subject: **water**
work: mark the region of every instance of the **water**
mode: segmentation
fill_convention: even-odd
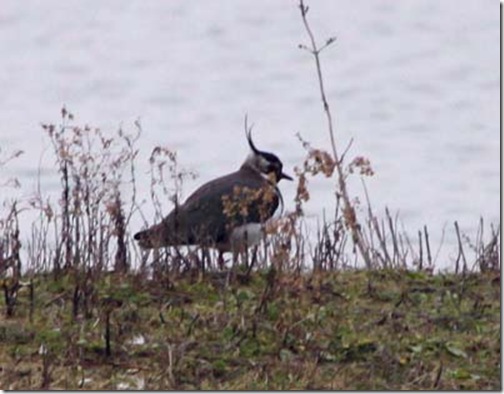
[[[23,185],[20,191],[2,189],[2,193],[28,199],[37,186],[39,174],[42,190],[56,195],[58,184],[49,143],[40,129],[40,122],[58,122],[63,103],[75,113],[78,121],[114,131],[120,126],[132,131],[134,121],[140,118],[144,131],[140,143],[139,175],[147,172],[149,155],[153,147],[161,144],[178,151],[180,164],[199,173],[199,178],[184,185],[185,197],[203,182],[238,168],[248,152],[242,123],[246,113],[254,124],[254,137],[258,147],[278,153],[290,173],[303,162],[304,152],[295,135],[298,131],[316,147],[328,148],[327,128],[318,93],[313,59],[297,45],[308,42],[295,1],[254,1],[236,0],[147,2],[143,1],[29,1],[3,0],[0,12],[0,85],[3,89],[0,98],[0,145],[4,153],[22,148],[26,153],[3,170],[0,181],[15,175]],[[354,138],[349,157],[360,155],[370,158],[376,175],[366,181],[373,207],[380,215],[386,206],[400,213],[402,223],[412,236],[426,223],[435,249],[446,226],[443,251],[436,264],[449,266],[456,255],[456,240],[452,227],[456,219],[467,234],[474,238],[480,216],[488,223],[500,223],[499,110],[499,4],[494,1],[471,0],[349,1],[310,1],[309,19],[319,42],[335,34],[338,41],[322,53],[322,64],[328,97],[334,114],[340,151]],[[320,178],[309,181],[312,197],[306,212],[312,222],[333,208],[333,182]],[[282,184],[287,209],[293,209],[294,184]],[[140,198],[148,198],[148,177],[139,177]],[[359,178],[351,181],[351,193],[364,199]],[[148,217],[154,211],[146,204],[143,209]],[[139,217],[131,225],[140,226]]]

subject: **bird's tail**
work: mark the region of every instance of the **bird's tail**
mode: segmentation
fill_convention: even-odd
[[[143,231],[138,232],[134,235],[134,239],[139,242],[138,243],[140,247],[144,249],[148,249],[152,248],[152,243],[150,240],[149,234],[149,230],[145,230]]]
[[[188,245],[194,243],[194,238],[188,231],[185,222],[180,222],[177,217],[175,219],[170,215],[159,223],[152,226],[145,230],[139,232],[134,235],[134,239],[138,242],[139,246],[144,249],[151,249],[179,245]]]
[[[154,248],[159,247],[159,237],[157,231],[153,228],[149,228],[149,229],[141,231],[135,234],[134,238],[142,249],[150,249]]]

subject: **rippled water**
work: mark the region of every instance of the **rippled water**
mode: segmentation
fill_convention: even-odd
[[[133,129],[133,121],[140,117],[144,131],[140,144],[139,174],[147,171],[147,159],[154,145],[164,145],[177,150],[181,164],[198,172],[199,178],[185,185],[185,196],[201,183],[238,168],[247,153],[242,124],[245,113],[255,125],[254,136],[258,147],[278,153],[288,170],[302,163],[304,152],[295,135],[297,131],[314,146],[328,147],[327,129],[318,94],[313,59],[297,45],[307,41],[295,1],[195,0],[149,1],[31,1],[3,0],[0,12],[0,87],[0,145],[4,152],[23,148],[25,155],[10,164],[0,177],[17,176],[23,185],[21,196],[29,196],[35,188],[40,167],[42,189],[55,194],[58,184],[48,142],[41,131],[40,122],[58,122],[61,105],[65,104],[78,116],[76,120],[106,129]],[[387,205],[393,212],[398,211],[405,227],[413,236],[426,223],[429,227],[434,248],[440,242],[443,226],[447,226],[444,251],[438,265],[448,264],[455,254],[454,220],[469,236],[474,236],[480,215],[488,222],[500,223],[499,190],[499,2],[484,0],[413,0],[405,1],[383,0],[321,1],[309,1],[311,24],[320,42],[335,34],[338,41],[322,53],[323,70],[329,101],[334,112],[340,150],[354,140],[349,156],[363,155],[371,159],[376,175],[366,181],[374,209],[381,213]],[[333,185],[323,178],[311,181],[312,198],[306,212],[314,220],[333,207]],[[293,208],[294,185],[283,184],[287,209]],[[351,183],[353,194],[363,197],[359,178]],[[140,197],[147,197],[149,184],[140,177]]]

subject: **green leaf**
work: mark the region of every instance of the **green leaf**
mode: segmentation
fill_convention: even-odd
[[[413,345],[409,347],[410,351],[416,354],[422,353],[423,347],[420,343],[419,345]]]
[[[448,352],[455,357],[464,358],[464,359],[468,357],[467,353],[463,350],[457,347],[453,344],[448,343],[445,347]]]

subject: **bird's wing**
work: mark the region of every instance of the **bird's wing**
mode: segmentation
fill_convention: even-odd
[[[163,222],[167,231],[177,235],[179,242],[184,244],[207,243],[215,244],[227,242],[228,227],[249,223],[258,223],[263,222],[273,215],[278,206],[278,199],[277,189],[270,185],[267,181],[257,174],[251,173],[239,174],[233,173],[204,184],[191,195],[184,204],[174,209]]]

